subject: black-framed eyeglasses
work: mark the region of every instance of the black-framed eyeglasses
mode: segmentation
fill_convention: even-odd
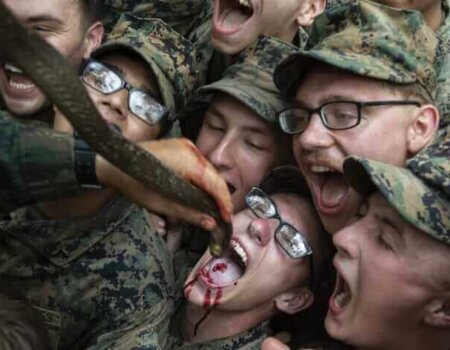
[[[128,108],[134,115],[143,121],[151,125],[158,123],[161,119],[166,117],[169,113],[168,109],[148,93],[140,89],[134,87],[129,84],[116,72],[107,66],[91,58],[86,64],[82,72],[81,77],[82,81],[89,86],[99,92],[106,95],[112,94],[122,89],[128,90]]]
[[[368,102],[346,101],[342,101],[328,102],[315,109],[310,109],[302,107],[291,107],[283,110],[278,113],[278,119],[280,127],[285,133],[292,134],[301,133],[306,129],[313,114],[318,113],[323,124],[327,128],[331,130],[346,130],[357,126],[361,120],[361,110],[366,107],[385,106],[390,106],[413,105],[420,108],[421,104],[417,101],[403,100],[387,100],[385,101],[372,101]]]
[[[286,253],[291,257],[295,259],[303,257],[312,254],[312,250],[303,234],[287,222],[283,221],[279,214],[276,206],[272,199],[263,191],[260,188],[254,187],[246,196],[245,200],[247,205],[256,216],[260,218],[273,218],[278,220],[279,222],[274,234],[277,241]]]

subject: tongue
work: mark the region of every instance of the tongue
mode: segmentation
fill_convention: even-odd
[[[321,191],[321,195],[320,199],[323,206],[328,207],[334,207],[338,206],[344,197],[347,192],[349,187],[344,178],[341,174],[337,173],[330,173],[326,178],[322,185]]]
[[[239,26],[246,22],[249,17],[245,12],[237,8],[236,8],[229,10],[224,14],[222,22],[223,26],[230,28]]]
[[[223,286],[229,284],[233,282],[241,277],[243,273],[243,269],[229,257],[214,258],[209,264],[209,269],[207,273],[208,278],[211,283],[218,286]]]

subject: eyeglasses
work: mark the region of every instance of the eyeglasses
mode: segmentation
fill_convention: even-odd
[[[84,83],[101,93],[107,95],[112,94],[122,89],[126,89],[128,92],[128,108],[134,115],[143,121],[151,125],[157,124],[160,120],[168,115],[169,110],[155,99],[155,98],[144,91],[133,87],[126,82],[120,75],[110,68],[100,62],[93,60],[89,60],[86,65],[81,75],[81,78]]]
[[[247,205],[258,218],[273,218],[278,220],[279,224],[275,230],[275,238],[286,253],[292,258],[297,259],[312,254],[312,250],[305,238],[303,234],[296,229],[291,225],[283,221],[279,214],[276,206],[272,199],[263,191],[255,186],[246,196],[245,200]]]
[[[278,120],[281,128],[285,133],[292,134],[301,133],[306,129],[313,114],[318,113],[323,124],[327,128],[331,130],[343,130],[355,127],[361,122],[361,110],[366,107],[385,106],[413,105],[418,107],[422,106],[419,102],[406,100],[395,100],[393,101],[376,101],[366,102],[344,101],[328,102],[315,109],[310,109],[302,107],[293,107],[283,110],[278,113]]]

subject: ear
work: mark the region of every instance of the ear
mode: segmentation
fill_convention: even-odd
[[[433,300],[427,307],[424,319],[425,323],[430,326],[438,328],[445,328],[450,329],[450,297],[448,296],[441,299]]]
[[[316,17],[324,11],[326,0],[307,0],[302,2],[303,3],[300,9],[299,14],[297,17],[297,21],[299,26],[310,26],[313,22]]]
[[[313,294],[308,288],[304,287],[290,292],[283,293],[275,298],[275,307],[280,311],[289,314],[294,314],[309,307],[312,303],[314,299]]]
[[[430,104],[428,104],[420,107],[410,124],[407,131],[407,149],[410,156],[415,155],[428,145],[434,137],[439,125],[439,113],[436,107]]]
[[[101,22],[97,21],[88,28],[85,34],[83,58],[88,59],[91,55],[91,54],[95,49],[99,47],[102,41],[103,36],[104,32],[104,28]]]

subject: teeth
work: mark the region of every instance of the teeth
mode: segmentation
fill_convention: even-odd
[[[242,6],[250,8],[252,8],[252,6],[249,0],[239,0],[239,4]]]
[[[235,240],[231,240],[230,242],[231,246],[236,253],[241,259],[245,266],[247,265],[247,260],[248,258],[246,253],[242,246],[236,241]]]
[[[334,170],[330,168],[325,166],[314,165],[312,166],[311,167],[311,171],[318,173],[330,172],[334,172]]]
[[[9,63],[5,63],[4,68],[4,69],[9,71],[13,73],[16,73],[23,74],[23,71],[19,68]]]
[[[348,300],[348,295],[346,292],[342,292],[335,296],[335,302],[336,306],[340,307],[341,308],[347,304]]]
[[[10,80],[9,83],[10,86],[18,90],[26,90],[30,89],[34,87],[34,84],[30,83],[26,84],[22,83],[19,83],[12,80]]]

